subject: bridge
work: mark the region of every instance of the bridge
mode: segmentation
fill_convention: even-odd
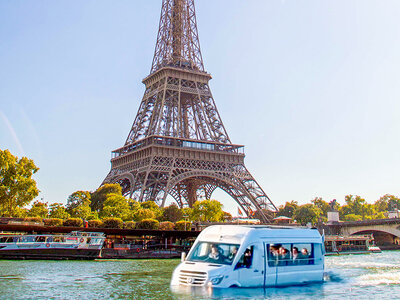
[[[400,249],[400,218],[393,218],[391,219],[365,220],[365,221],[337,222],[332,222],[329,224],[325,224],[320,226],[321,229],[324,229],[325,234],[340,235],[347,236],[361,234],[371,233],[374,235],[375,241],[377,245],[384,249]]]

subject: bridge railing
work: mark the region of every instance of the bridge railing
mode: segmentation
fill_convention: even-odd
[[[377,225],[396,224],[400,224],[400,218],[392,218],[390,219],[378,219],[372,220],[354,221],[340,222],[336,224],[332,224],[334,225],[343,226],[354,226],[367,225],[365,226],[372,225]]]

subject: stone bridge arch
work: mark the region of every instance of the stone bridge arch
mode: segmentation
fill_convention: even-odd
[[[352,235],[359,234],[367,232],[382,232],[393,235],[394,236],[400,238],[400,226],[397,224],[386,224],[382,225],[366,226],[343,227],[341,231],[343,235]]]

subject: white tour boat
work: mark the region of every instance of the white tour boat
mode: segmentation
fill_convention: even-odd
[[[68,234],[23,234],[0,234],[0,259],[94,259],[100,256],[100,254],[105,238],[104,233],[92,232],[80,232],[76,231]]]

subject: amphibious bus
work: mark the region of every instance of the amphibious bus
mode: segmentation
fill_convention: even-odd
[[[208,227],[200,233],[187,256],[182,255],[182,261],[174,271],[171,282],[171,286],[200,286],[225,288],[230,287],[260,287],[292,285],[323,281],[324,269],[324,241],[317,229],[295,228],[291,227],[273,226],[216,225]]]

